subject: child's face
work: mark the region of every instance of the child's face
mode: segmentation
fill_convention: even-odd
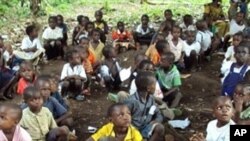
[[[124,25],[124,24],[119,23],[118,26],[119,31],[123,32],[125,28]]]
[[[93,32],[93,33],[92,37],[94,41],[99,41],[100,39],[100,33],[98,32]]]
[[[175,26],[172,30],[172,35],[174,39],[178,39],[180,37],[181,33],[181,32],[180,28],[175,28]]]
[[[41,95],[42,96],[44,100],[46,100],[50,97],[51,91],[51,83],[48,81],[49,82],[43,81],[39,83],[39,88]]]
[[[208,25],[207,22],[203,21],[201,27],[202,25],[203,30],[207,30],[208,29]]]
[[[33,79],[34,74],[32,69],[31,66],[25,64],[21,64],[20,69],[20,73],[21,77],[22,77],[27,81],[32,81]]]
[[[88,58],[88,54],[87,50],[83,50],[85,49],[82,50],[79,52],[80,56],[81,59],[86,60]]]
[[[242,40],[242,37],[240,36],[233,36],[233,43],[232,43],[234,47],[240,46],[239,45]]]
[[[149,86],[148,87],[147,92],[152,95],[155,93],[156,83],[156,81],[153,82],[155,83],[153,83]]]
[[[80,24],[83,26],[85,26],[87,24],[88,20],[87,19],[83,17],[81,20]]]
[[[57,24],[59,25],[63,24],[63,20],[59,15],[57,18]]]
[[[1,106],[0,109],[0,130],[9,130],[16,126],[18,122],[14,117],[15,115],[15,111],[10,109],[11,108],[4,107],[6,106]]]
[[[83,39],[80,41],[80,45],[84,48],[88,48],[89,46],[89,40]]]
[[[142,17],[141,21],[143,26],[147,26],[149,21],[150,20],[146,17]]]
[[[41,109],[43,105],[43,99],[40,93],[38,91],[37,93],[33,95],[34,96],[25,101],[32,112],[39,112]]]
[[[165,70],[169,70],[169,69],[172,64],[172,62],[171,64],[165,56],[162,56],[160,60],[160,66]]]
[[[124,127],[126,128],[130,126],[131,122],[131,115],[130,111],[127,106],[118,106],[120,107],[116,107],[112,113],[111,120],[115,126],[120,127]]]
[[[249,56],[249,52],[248,48],[244,47],[240,47],[240,46],[235,49],[235,54],[236,62],[242,64],[246,63],[247,60]]]
[[[213,109],[213,113],[214,115],[221,124],[225,124],[229,122],[233,115],[233,108],[232,103],[230,99],[222,99],[220,100],[216,103],[216,104]]]
[[[34,29],[30,35],[31,37],[36,38],[38,37],[38,30],[36,29]]]
[[[11,45],[10,44],[6,44],[5,46],[6,50],[10,53],[8,54],[12,54],[13,53],[13,49]]]
[[[110,56],[111,58],[115,58],[117,55],[116,50],[112,48],[110,51],[109,57]]]
[[[193,23],[193,19],[194,18],[191,17],[187,18],[185,21],[184,19],[185,24],[190,25],[194,24]]]
[[[73,53],[72,56],[71,60],[71,64],[76,65],[80,64],[81,62],[80,54],[78,53]]]
[[[195,33],[189,32],[187,32],[187,42],[188,44],[192,44],[195,40],[196,36],[195,38]]]
[[[90,33],[93,31],[94,27],[94,25],[92,24],[88,24],[87,27],[87,32]]]
[[[51,92],[54,93],[52,92],[57,92],[58,90],[58,84],[56,80],[54,79],[50,79]]]
[[[172,13],[170,12],[165,12],[165,14],[164,15],[166,20],[171,20],[172,18]]]
[[[144,65],[144,67],[140,70],[145,71],[149,71],[153,72],[154,70],[154,66],[151,64],[146,64],[148,65]]]
[[[56,22],[54,19],[50,19],[49,22],[49,24],[50,28],[55,29],[57,23]]]
[[[237,14],[235,19],[237,23],[238,23],[242,22],[244,18],[244,14],[243,13],[239,13]]]
[[[101,21],[103,16],[101,12],[96,12],[95,15],[96,21],[100,22]]]

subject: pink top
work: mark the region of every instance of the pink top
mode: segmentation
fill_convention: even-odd
[[[15,131],[13,138],[13,140],[11,141],[32,141],[32,139],[28,132],[21,127],[19,126],[21,125],[17,125]],[[0,141],[8,141],[5,135],[1,129],[0,132]]]

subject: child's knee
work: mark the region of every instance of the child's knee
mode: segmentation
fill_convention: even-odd
[[[162,124],[158,124],[155,126],[154,133],[155,133],[163,136],[165,133],[165,129],[163,125]]]
[[[75,81],[75,86],[77,87],[81,87],[82,85],[82,81],[78,79],[76,80]]]
[[[191,57],[195,56],[196,58],[197,54],[195,50],[193,50],[190,52],[190,56],[193,56]]]
[[[70,84],[70,82],[68,81],[63,81],[62,86],[64,88],[68,88]]]

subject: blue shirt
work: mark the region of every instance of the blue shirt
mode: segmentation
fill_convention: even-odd
[[[69,106],[68,106],[63,98],[59,92],[53,92],[55,93],[51,93],[51,96],[55,98],[64,108],[68,110]]]

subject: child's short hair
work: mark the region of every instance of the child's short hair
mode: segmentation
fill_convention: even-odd
[[[72,59],[73,55],[78,53],[78,49],[77,51],[76,47],[73,49],[69,50],[66,54],[66,60],[69,61]]]
[[[233,36],[238,36],[242,38],[243,38],[243,32],[241,31],[236,33],[232,36],[235,37]]]
[[[182,28],[178,25],[174,25],[172,28],[172,33],[174,28],[176,29],[180,29],[178,30],[182,31]]]
[[[170,9],[166,9],[164,12],[164,14],[169,13],[172,15],[172,10]]]
[[[141,21],[143,18],[147,18],[145,19],[149,20],[149,16],[147,14],[143,14],[141,17]]]
[[[27,66],[33,70],[32,63],[28,61],[22,61],[20,65],[20,69],[21,68],[25,66]]]
[[[81,22],[84,17],[83,15],[78,15],[77,18],[77,22],[80,23],[81,23]]]
[[[58,14],[57,17],[61,18],[63,21],[64,17],[60,14]]]
[[[91,33],[91,37],[93,34],[94,33],[96,33],[94,32],[101,34],[101,33],[100,29],[96,28],[94,28]]]
[[[105,58],[109,58],[109,55],[112,49],[114,49],[114,48],[110,46],[107,46],[103,48],[102,53],[103,54]]]
[[[122,106],[126,106],[126,104],[122,103],[114,103],[116,104],[112,104],[111,107],[110,105],[107,111],[107,117],[111,117],[113,112],[114,112],[115,108],[122,107]]]
[[[53,21],[57,22],[57,17],[55,16],[49,16],[48,21],[49,22],[51,20],[55,20]]]
[[[18,121],[20,121],[22,117],[22,110],[20,106],[16,104],[12,103],[2,103],[0,106],[1,107],[6,107],[8,109],[14,110],[16,115],[15,114],[15,119]]]
[[[33,86],[28,86],[28,87],[24,89],[23,98],[26,103],[27,101],[35,96],[35,94],[38,94],[39,93],[41,97],[41,95],[39,89]]]
[[[163,53],[166,46],[169,46],[168,42],[165,40],[160,40],[156,42],[156,47],[155,45],[157,52],[159,52],[160,54]]]
[[[196,23],[196,27],[198,30],[202,30],[203,28],[203,22],[206,22],[203,20],[198,20]]]
[[[171,52],[167,52],[165,53],[160,57],[165,59],[170,63],[174,63],[175,59],[175,55]]]
[[[230,98],[231,97],[225,96],[219,96],[217,97],[213,100],[212,105],[213,110],[215,110],[216,107],[219,101],[223,100],[224,101],[230,101],[232,105],[232,102]]]
[[[148,66],[152,65],[154,68],[154,65],[152,61],[148,60],[143,60],[139,63],[138,68],[138,69],[142,70],[140,69],[145,69],[146,66]]]
[[[26,34],[29,35],[36,29],[36,26],[34,25],[30,25],[26,27]]]
[[[97,10],[96,12],[95,10],[95,15],[101,15],[102,17],[103,13],[101,10]]]
[[[124,22],[120,21],[117,22],[117,28],[119,25],[123,25],[124,27]]]
[[[185,22],[192,18],[193,17],[189,14],[187,14],[183,16],[183,21]]]
[[[141,71],[139,72],[138,73],[138,74],[135,79],[135,83],[138,91],[146,91],[150,85],[154,84],[156,81],[156,79],[154,73],[149,71]]]
[[[81,42],[81,41],[85,40],[89,41],[89,38],[85,37],[81,37],[79,40],[80,44]]]

